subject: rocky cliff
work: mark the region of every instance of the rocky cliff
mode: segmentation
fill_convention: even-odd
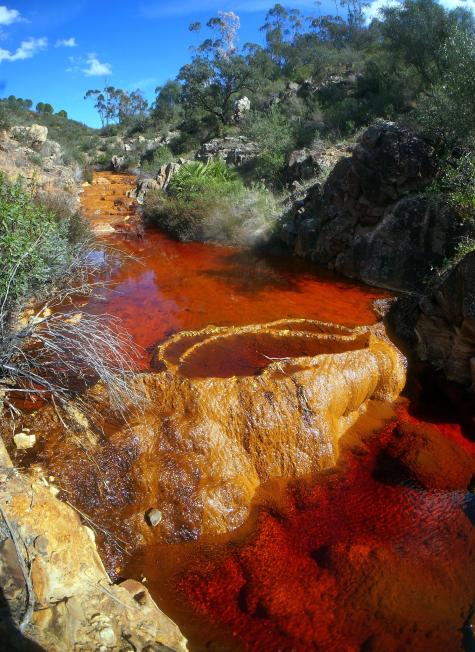
[[[431,289],[417,298],[402,298],[392,307],[388,319],[396,334],[408,343],[420,359],[433,363],[438,369],[442,370],[448,379],[475,387],[475,251],[463,258],[455,267],[432,284]]]
[[[389,122],[379,122],[365,132],[350,156],[341,159],[334,168],[323,187],[316,186],[311,188],[305,200],[287,215],[281,231],[282,239],[299,255],[306,256],[348,277],[362,280],[367,283],[399,290],[420,291],[428,275],[453,255],[461,238],[469,232],[467,224],[460,221],[448,207],[436,202],[422,192],[434,178],[437,170],[434,154],[430,146],[401,125]]]
[[[8,132],[0,132],[0,170],[13,180],[22,177],[27,182],[33,184],[37,190],[62,195],[64,201],[79,207],[79,194],[81,187],[82,172],[78,164],[66,162],[63,150],[57,142],[48,139],[48,129],[42,125],[35,125],[14,127]]]

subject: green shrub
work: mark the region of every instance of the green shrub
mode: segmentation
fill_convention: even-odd
[[[152,172],[158,171],[162,166],[171,163],[174,159],[173,152],[165,145],[161,145],[155,149],[145,152],[141,159],[141,164],[142,170]]]
[[[440,174],[433,184],[429,187],[429,192],[443,195],[445,199],[461,218],[471,220],[475,224],[475,155],[470,152],[466,152],[457,158],[452,158],[445,163]]]
[[[8,181],[4,175],[0,174],[0,257],[2,264],[0,271],[0,297],[3,308],[13,305],[19,300],[42,291],[42,288],[55,280],[69,264],[74,253],[76,236],[74,235],[79,217],[73,214],[60,215],[56,207],[34,201],[21,180],[13,184]]]
[[[11,117],[8,110],[3,102],[0,105],[0,131],[5,131],[9,130],[12,124]]]
[[[273,196],[262,186],[255,185],[248,189],[239,178],[236,172],[220,160],[216,160],[209,163],[191,162],[181,167],[171,180],[168,194],[161,192],[153,193],[147,197],[144,208],[145,218],[148,222],[159,226],[181,240],[200,240],[247,245],[253,244],[267,237],[274,224],[274,219],[276,211]]]
[[[206,164],[199,162],[190,162],[182,166],[175,174],[170,182],[168,190],[171,196],[183,200],[194,200],[202,193],[208,197],[217,197],[228,194],[237,188],[242,186],[235,171],[229,167],[220,159],[216,159]]]
[[[279,187],[282,183],[284,167],[287,153],[296,145],[296,132],[298,125],[293,124],[277,107],[273,107],[265,112],[251,112],[243,127],[243,131],[248,138],[257,143],[260,152],[254,166],[254,172],[258,179],[262,179],[273,186]]]
[[[429,93],[420,97],[414,116],[425,132],[437,142],[441,143],[448,149],[458,146],[475,146],[475,107],[473,99],[475,94],[475,81],[473,73],[475,65],[475,39],[472,33],[468,33],[463,29],[454,29],[441,50],[441,66],[443,66],[440,76],[432,86]]]

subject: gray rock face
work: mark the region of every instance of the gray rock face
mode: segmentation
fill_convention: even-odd
[[[48,137],[48,131],[47,127],[40,125],[34,124],[30,126],[16,126],[11,129],[11,136],[34,151],[40,151],[43,146],[46,142]]]
[[[206,163],[215,158],[219,157],[230,165],[240,166],[253,159],[258,155],[258,147],[256,143],[249,141],[243,136],[231,137],[217,138],[203,144],[196,156],[197,159]]]
[[[111,160],[111,164],[112,168],[114,171],[118,171],[122,170],[125,164],[125,157],[123,156],[114,155]]]
[[[475,250],[464,258],[440,283],[430,295],[419,301],[415,324],[415,331],[417,338],[416,350],[419,357],[435,364],[438,368],[442,368],[449,379],[475,387]]]
[[[437,205],[421,193],[434,177],[436,170],[435,156],[429,145],[400,125],[389,122],[379,122],[366,131],[351,156],[343,158],[337,163],[327,180],[316,203],[315,198],[318,188],[311,189],[312,201],[305,200],[305,211],[299,210],[294,218],[295,234],[292,245],[296,253],[306,256],[346,276],[393,289],[419,291],[423,286],[423,281],[433,268],[442,266],[444,260],[454,254],[458,242],[468,231],[468,226],[461,223],[447,207]],[[314,230],[310,230],[308,220],[314,220]],[[285,236],[288,241],[288,227],[287,223]]]
[[[131,196],[137,200],[139,204],[143,204],[148,194],[154,191],[166,191],[172,177],[180,168],[187,161],[183,159],[179,159],[178,161],[161,166],[155,179],[153,178],[147,178],[139,179],[135,189]]]
[[[305,149],[293,151],[289,156],[287,160],[287,168],[285,174],[287,183],[291,184],[295,181],[299,182],[310,179],[318,175],[321,170],[321,149],[315,148],[312,149],[306,148]]]

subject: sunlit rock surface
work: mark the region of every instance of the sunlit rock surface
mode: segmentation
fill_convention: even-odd
[[[130,174],[122,173],[103,172],[94,174],[92,182],[83,184],[83,195],[81,199],[82,206],[94,232],[98,234],[131,233],[135,235],[141,232],[140,220],[137,215],[137,203],[135,199],[128,196],[135,189],[135,177]]]
[[[108,436],[101,438],[95,447],[84,453],[73,441],[61,440],[61,427],[55,414],[46,409],[36,419],[48,421],[50,433],[57,428],[57,434],[41,440],[36,458],[61,478],[61,482],[88,509],[108,510],[113,504],[117,519],[127,517],[127,523],[120,525],[146,539],[152,535],[144,517],[149,509],[159,509],[163,517],[152,534],[164,541],[182,541],[227,532],[240,526],[246,518],[257,487],[272,478],[293,478],[334,466],[338,457],[338,439],[353,425],[372,400],[391,401],[398,396],[405,382],[404,360],[379,327],[350,329],[301,319],[256,326],[220,328],[211,327],[201,331],[180,333],[158,348],[153,362],[157,372],[138,377],[149,402],[142,416],[128,426],[103,424]],[[91,400],[102,399],[100,386],[91,392]]]
[[[1,487],[0,544],[0,572],[2,592],[2,617],[0,621],[0,650],[44,650],[48,652],[110,650],[154,649],[187,652],[186,641],[175,624],[159,610],[151,598],[145,586],[135,581],[127,581],[118,586],[111,583],[97,552],[93,530],[96,525],[86,519],[90,528],[84,526],[78,513],[56,498],[57,489],[43,475],[21,476],[13,467],[0,440],[0,483]]]

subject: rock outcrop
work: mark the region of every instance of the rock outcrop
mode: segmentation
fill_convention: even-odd
[[[48,130],[46,126],[36,124],[29,126],[16,126],[11,129],[12,136],[18,141],[33,150],[40,151],[43,146],[46,142],[48,137]]]
[[[437,281],[429,293],[419,298],[400,299],[391,309],[389,320],[397,335],[408,342],[412,349],[420,359],[433,363],[437,368],[442,370],[448,379],[467,385],[472,385],[475,389],[475,250],[467,255],[449,272]]]
[[[157,608],[144,585],[136,581],[125,581],[118,585],[112,585],[96,550],[94,531],[82,524],[79,514],[56,497],[58,490],[43,476],[22,476],[13,467],[0,440],[1,485],[0,516],[0,565],[3,596],[9,611],[9,619],[3,612],[0,624],[0,648],[7,650],[45,650],[49,652],[107,650],[113,652],[151,649],[187,652],[186,641],[174,623]]]
[[[143,204],[148,195],[152,192],[159,191],[166,191],[173,176],[186,161],[183,158],[178,160],[161,166],[155,178],[146,177],[138,179],[135,189],[129,193],[129,197],[136,199],[139,204]]]
[[[315,201],[311,202],[310,210],[298,208],[283,226],[284,239],[301,255],[305,255],[345,276],[362,280],[367,283],[400,290],[420,290],[427,275],[453,255],[460,239],[468,233],[468,226],[460,222],[449,208],[421,195],[436,173],[436,163],[430,146],[400,125],[389,122],[379,122],[365,132],[350,157],[344,158],[337,163],[321,191],[319,203],[315,211]]]
[[[62,437],[63,427],[52,409],[35,415],[36,431],[48,428],[49,436],[37,443],[37,456],[86,512],[113,530],[119,529],[120,537],[138,546],[149,540],[175,542],[228,532],[240,526],[246,518],[258,485],[274,478],[293,478],[336,465],[339,439],[367,409],[370,401],[394,401],[405,383],[405,361],[377,327],[352,329],[304,320],[288,320],[260,326],[215,328],[177,334],[157,350],[153,363],[157,371],[139,378],[148,400],[144,415],[126,427],[113,426],[113,434],[84,453],[71,439]],[[152,528],[145,519],[150,510],[159,510],[162,519]],[[100,386],[91,393],[91,401],[101,400]],[[57,437],[62,438],[60,459],[55,455]],[[110,496],[115,509],[111,510],[106,496]]]
[[[240,166],[256,158],[259,152],[257,144],[248,140],[243,136],[229,136],[227,137],[214,139],[202,145],[196,156],[197,159],[203,162],[208,162],[215,158],[220,158],[230,165]]]
[[[8,133],[0,133],[0,169],[10,180],[16,180],[19,176],[27,182],[33,181],[36,189],[50,194],[67,193],[70,200],[74,200],[75,208],[79,207],[80,182],[82,174],[81,170],[77,164],[65,164],[62,147],[54,141],[47,140],[48,130],[40,125],[33,125],[29,127],[15,127]]]

